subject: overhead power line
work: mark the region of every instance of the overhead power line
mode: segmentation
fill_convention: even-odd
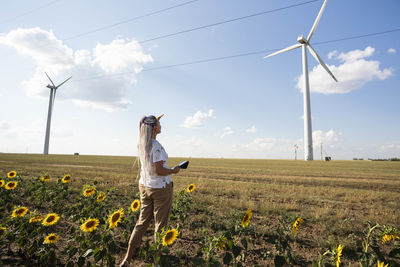
[[[85,32],[78,34],[62,39],[62,41],[64,41],[74,39],[97,32],[115,27],[124,24],[143,18],[157,14],[173,9],[186,5],[196,2],[201,0],[193,0],[169,7],[152,12],[142,15],[138,16],[125,20],[98,28]]]
[[[232,22],[241,20],[270,13],[272,13],[283,10],[300,6],[316,2],[321,0],[312,0],[308,1],[279,8],[256,13],[240,17],[222,21],[210,24],[189,29],[173,33],[163,35],[140,41],[138,43],[144,43],[173,36],[190,32],[211,27]],[[74,39],[97,32],[118,26],[124,24],[146,17],[154,15],[160,13],[199,1],[201,0],[191,0],[193,1],[188,1],[181,4],[176,5],[156,11],[122,21],[85,32],[78,34],[62,39],[64,41]]]
[[[152,41],[169,37],[198,30],[207,28],[215,26],[232,22],[250,18],[253,17],[275,12],[300,6],[308,4],[314,2],[321,1],[319,0],[313,0],[305,2],[304,2],[283,7],[271,10],[269,10],[261,12],[236,18],[222,21],[206,25],[193,28],[173,33],[163,35],[144,40],[138,42],[140,43],[144,43]]]
[[[308,1],[283,7],[265,11],[240,17],[235,18],[214,23],[201,26],[181,31],[155,37],[145,40],[140,41],[137,43],[144,43],[156,40],[174,36],[194,31],[211,27],[232,22],[242,20],[253,17],[276,12],[316,2],[321,0],[312,0]],[[143,15],[126,20],[89,31],[66,38],[60,40],[64,41],[74,39],[96,32],[106,29],[110,28],[126,23],[145,17],[149,16],[166,11],[172,9],[195,2],[201,0],[190,0],[192,1],[185,2],[181,4],[173,6],[156,11]],[[46,44],[46,45],[38,46],[35,48],[42,48],[50,45]]]
[[[280,50],[281,48],[276,49],[270,49],[266,50],[249,52],[240,54],[211,58],[192,61],[162,66],[144,69],[143,68],[142,72],[151,71],[170,68],[196,64],[211,62],[224,60],[234,58],[247,56],[260,54],[264,54]],[[331,43],[356,39],[385,34],[395,32],[399,32],[400,28],[395,29],[378,32],[360,35],[348,37],[341,38],[318,42],[314,43],[314,45],[319,45]],[[135,73],[132,71],[129,72],[125,72],[107,75],[102,75],[90,77],[82,79],[74,80],[76,82],[86,81],[96,79],[107,77],[121,76]]]
[[[388,33],[400,31],[400,28],[396,28],[398,29],[395,29],[384,31],[373,33],[361,35],[349,37],[342,38],[328,41],[325,41],[314,43],[314,45],[318,45],[328,43],[343,41],[349,40],[362,38],[365,37],[374,36],[383,34],[387,34]]]
[[[25,16],[35,12],[43,8],[47,7],[56,3],[57,2],[62,1],[60,0],[56,0],[54,1],[48,2],[48,3],[41,6],[35,8],[31,10],[20,14],[14,17],[6,19],[7,20],[0,21],[0,25],[3,24],[4,24],[17,19]]]

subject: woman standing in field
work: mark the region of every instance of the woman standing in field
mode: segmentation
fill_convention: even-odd
[[[161,132],[160,118],[164,115],[158,117],[152,116],[143,117],[140,121],[140,134],[138,147],[138,151],[141,167],[139,183],[140,197],[141,201],[140,214],[139,218],[133,231],[130,238],[127,253],[120,266],[129,266],[131,260],[135,249],[137,248],[153,217],[155,222],[155,239],[156,237],[156,232],[160,232],[162,228],[167,226],[169,215],[171,209],[173,193],[173,183],[170,174],[178,173],[180,169],[178,166],[170,170],[167,165],[168,156],[161,144],[156,139],[157,135]]]

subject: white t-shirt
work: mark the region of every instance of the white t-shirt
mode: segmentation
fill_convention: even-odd
[[[165,188],[167,183],[168,184],[172,182],[170,175],[164,176],[157,176],[157,174],[156,174],[149,176],[141,169],[141,176],[139,180],[139,183],[147,187],[156,188]],[[153,163],[161,161],[163,161],[163,167],[168,169],[167,165],[168,155],[163,147],[157,140],[153,139],[152,142],[152,149],[150,153],[150,159]]]

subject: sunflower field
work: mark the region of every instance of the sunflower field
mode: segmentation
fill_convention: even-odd
[[[224,183],[214,184],[212,178],[194,168],[194,175],[203,177],[203,181],[185,176],[174,176],[174,198],[170,215],[169,227],[153,237],[154,227],[149,228],[134,256],[132,266],[342,266],[400,266],[400,234],[397,227],[391,221],[391,216],[377,220],[366,220],[360,223],[350,216],[340,217],[330,211],[331,220],[318,219],[306,211],[289,207],[267,211],[254,204],[254,195],[248,195],[248,201],[234,202],[238,195],[231,194],[235,189]],[[0,266],[117,266],[125,255],[130,235],[139,216],[140,202],[137,181],[117,185],[97,175],[88,175],[84,178],[75,171],[61,174],[57,167],[39,175],[27,175],[27,170],[9,169],[0,175]],[[213,194],[209,195],[210,183],[214,188]],[[245,190],[244,184],[236,190]],[[226,189],[217,189],[220,184]],[[221,202],[217,197],[221,194]],[[393,210],[394,215],[399,211]]]

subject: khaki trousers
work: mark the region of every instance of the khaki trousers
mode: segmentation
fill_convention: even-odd
[[[129,246],[132,251],[133,252],[138,246],[152,219],[154,218],[155,224],[155,230],[154,237],[156,240],[156,232],[161,232],[162,228],[167,226],[167,225],[172,204],[173,192],[173,183],[171,183],[166,185],[166,188],[154,188],[146,187],[140,184],[139,186],[141,203],[140,211],[140,215],[138,220],[132,233],[129,242]]]

